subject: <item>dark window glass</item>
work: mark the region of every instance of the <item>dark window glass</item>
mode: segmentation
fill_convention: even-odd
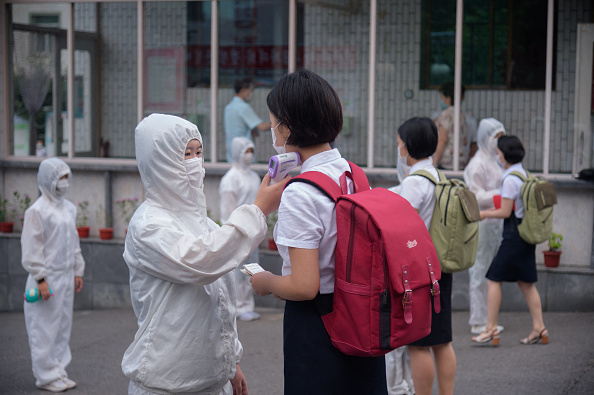
[[[547,20],[547,4],[538,0],[464,0],[462,75],[462,82],[466,87],[489,88],[545,90]],[[445,82],[454,80],[456,0],[424,0],[423,4],[421,78],[421,88],[434,88]]]

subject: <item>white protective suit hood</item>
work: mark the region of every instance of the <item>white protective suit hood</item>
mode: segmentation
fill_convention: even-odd
[[[248,169],[249,167],[244,161],[244,156],[249,148],[254,148],[254,145],[252,141],[244,137],[237,137],[232,140],[231,147],[231,151],[232,165],[238,167],[242,169]]]
[[[154,206],[178,212],[196,211],[201,210],[206,218],[206,200],[202,189],[191,187],[184,164],[184,154],[188,142],[193,139],[197,139],[202,143],[202,137],[196,126],[190,122],[175,116],[160,114],[152,114],[140,122],[135,132],[136,157],[140,174],[146,193],[146,200]]]
[[[475,194],[481,210],[487,209],[493,207],[493,196],[499,194],[499,189],[501,185],[503,171],[497,163],[496,142],[495,136],[502,131],[505,135],[505,129],[502,123],[492,117],[481,120],[478,128],[477,139],[478,150],[467,166],[464,171],[464,179],[468,186]]]
[[[68,175],[68,180],[72,182],[72,175],[70,167],[61,159],[54,157],[43,160],[40,164],[37,177],[38,186],[43,195],[47,197],[52,203],[57,204],[61,202],[64,198],[64,193],[61,193],[56,189],[59,179],[65,175]]]
[[[250,166],[244,162],[244,157],[248,149],[254,147],[253,142],[246,138],[242,137],[237,137],[232,140],[231,149],[232,165],[228,172],[224,175],[219,185],[220,201],[220,218],[222,223],[225,223],[233,211],[238,207],[245,204],[253,204],[260,186],[261,180],[257,173],[250,169]]]
[[[478,149],[482,150],[486,150],[489,155],[497,156],[496,149],[496,141],[495,137],[498,133],[502,132],[504,135],[506,132],[504,126],[501,122],[493,118],[487,118],[480,121],[477,136],[477,141]]]

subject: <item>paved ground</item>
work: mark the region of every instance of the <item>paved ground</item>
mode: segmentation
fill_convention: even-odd
[[[518,340],[528,334],[530,323],[529,313],[503,312],[499,323],[505,326],[500,347],[478,347],[471,344],[466,323],[468,318],[468,312],[454,312],[454,346],[458,361],[455,394],[558,394],[569,395],[594,394],[594,313],[544,313],[551,338],[550,345],[523,346]],[[67,392],[75,394],[126,394],[128,381],[121,372],[120,364],[123,353],[133,338],[136,328],[135,317],[130,309],[118,310],[75,311],[71,344],[73,360],[68,370],[71,377],[79,383],[78,388]],[[250,395],[283,394],[282,356],[282,310],[259,308],[263,319],[249,323],[239,322],[239,330],[245,349],[242,368],[247,378]],[[30,358],[23,313],[0,313],[0,394],[32,394],[47,393],[36,390],[31,370]]]

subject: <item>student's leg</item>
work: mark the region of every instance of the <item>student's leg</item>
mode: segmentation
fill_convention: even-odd
[[[518,281],[518,285],[523,293],[532,318],[532,332],[527,339],[531,339],[543,334],[541,333],[545,328],[542,312],[542,307],[540,295],[536,287],[535,283],[529,283]]]
[[[433,358],[430,347],[409,346],[409,350],[411,359],[411,364],[414,386],[416,395],[431,395],[435,373],[434,372],[434,365]]]
[[[451,342],[431,347],[434,355],[439,391],[439,395],[452,395],[454,392],[454,386],[456,370],[456,356]]]
[[[488,292],[488,297],[487,301],[488,309],[488,316],[487,329],[492,329],[497,327],[498,317],[502,296],[501,287],[502,289],[502,282],[498,282],[487,280]]]

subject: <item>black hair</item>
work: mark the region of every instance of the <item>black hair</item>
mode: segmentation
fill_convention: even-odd
[[[445,97],[449,97],[451,100],[451,104],[454,105],[455,89],[454,83],[450,82],[448,82],[443,84],[440,88],[439,92],[443,94]],[[461,94],[462,98],[464,98],[465,92],[465,88],[463,84],[461,87]]]
[[[234,87],[236,95],[237,94],[242,90],[240,89],[249,89],[253,84],[253,79],[249,77],[248,78],[240,79],[235,80]]]
[[[398,129],[398,134],[400,138],[406,146],[409,155],[415,159],[421,159],[433,155],[437,147],[438,139],[438,130],[436,125],[430,118],[424,117],[413,117],[402,124]]]
[[[518,137],[509,135],[502,135],[497,141],[497,147],[503,154],[505,161],[512,165],[518,163],[522,161],[525,155],[525,149],[521,141]]]
[[[287,141],[289,145],[295,145],[301,148],[326,143],[332,143],[342,128],[343,124],[342,107],[341,102],[336,92],[326,80],[310,70],[303,69],[284,76],[278,81],[267,96],[267,104],[270,111],[280,122],[288,128],[291,133]]]

